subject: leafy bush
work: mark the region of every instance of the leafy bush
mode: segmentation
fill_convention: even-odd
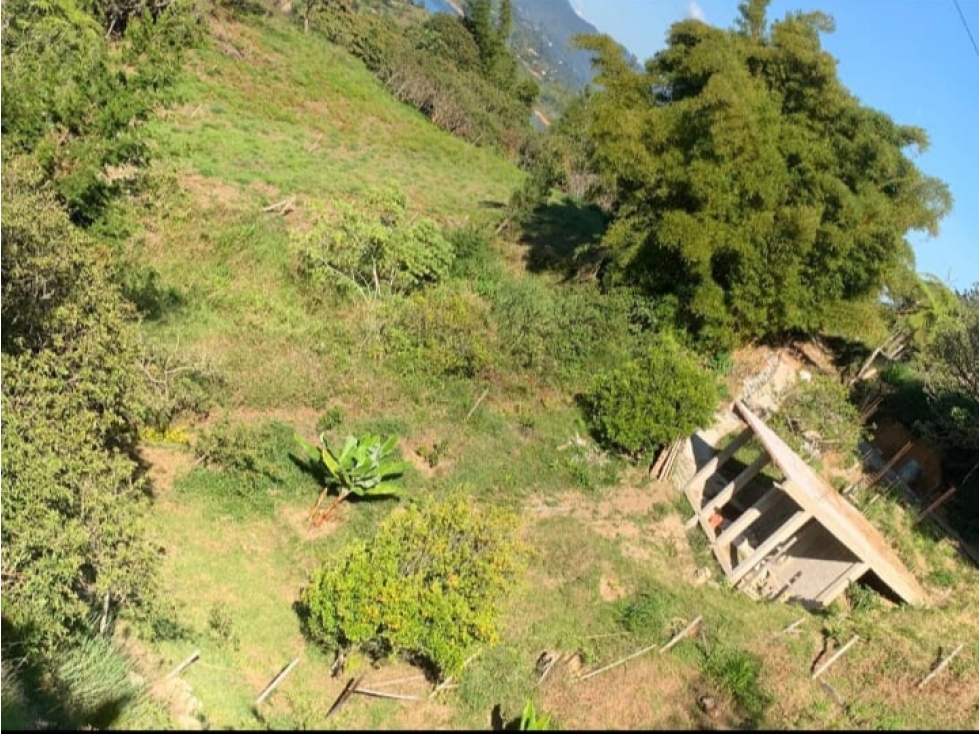
[[[293,431],[289,426],[275,422],[256,426],[232,423],[224,420],[200,434],[195,445],[199,466],[176,481],[179,491],[199,497],[223,516],[242,518],[255,514],[271,514],[275,507],[275,496],[285,491],[297,496],[317,486],[314,479],[289,457],[293,444]]]
[[[390,303],[394,321],[385,331],[387,349],[401,360],[405,372],[420,372],[438,376],[445,375],[472,377],[484,371],[491,363],[495,343],[487,306],[478,296],[465,289],[443,286]]]
[[[521,715],[519,723],[519,730],[525,731],[534,730],[552,730],[552,724],[550,716],[546,714],[537,712],[532,700],[528,700]]]
[[[4,618],[26,632],[25,649],[34,652],[51,649],[85,624],[89,611],[109,593],[113,610],[121,606],[134,607],[154,595],[156,554],[142,533],[146,499],[132,456],[147,393],[138,364],[142,354],[132,313],[111,281],[109,255],[71,224],[35,166],[21,156],[3,158],[2,285],[2,354],[3,526]]]
[[[138,183],[139,171],[148,161],[148,148],[141,123],[148,118],[178,74],[182,50],[195,43],[199,33],[187,3],[173,2],[150,9],[142,3],[97,5],[66,0],[54,3],[13,0],[4,7],[5,14],[17,20],[3,27],[3,63],[8,72],[2,79],[4,105],[2,109],[4,142],[8,150],[33,154],[76,223],[89,224],[102,214],[109,202]],[[112,42],[106,28],[125,33],[121,43]],[[120,24],[118,15],[125,6],[130,14]]]
[[[405,197],[394,189],[370,189],[357,206],[343,201],[335,202],[332,212],[323,206],[312,205],[313,222],[308,231],[293,231],[292,237],[297,250],[300,274],[315,291],[331,285],[341,293],[355,291],[366,297],[392,293],[407,293],[427,283],[436,282],[446,276],[452,257],[452,246],[440,233],[434,222],[428,219],[409,220]]]
[[[401,654],[431,667],[440,676],[455,675],[478,646],[495,642],[498,637],[498,606],[520,567],[522,549],[512,537],[516,519],[497,508],[479,509],[460,494],[444,500],[395,510],[369,541],[355,541],[342,556],[322,566],[302,593],[305,629],[313,639],[334,650],[356,646],[375,656]]]
[[[716,408],[718,392],[714,378],[698,364],[694,357],[667,337],[660,340],[641,357],[627,362],[620,367],[596,376],[583,399],[587,415],[597,439],[601,442],[635,456],[654,447],[668,443],[706,424]]]

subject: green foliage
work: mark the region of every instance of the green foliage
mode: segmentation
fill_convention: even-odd
[[[553,728],[550,716],[536,711],[533,701],[528,699],[522,712],[519,724],[519,730],[525,731],[532,730],[550,730]]]
[[[761,4],[754,4],[753,16],[744,20],[751,32],[722,30],[692,19],[673,24],[665,47],[639,71],[627,64],[619,47],[606,37],[585,37],[581,45],[597,54],[597,90],[589,97],[587,130],[594,145],[594,169],[615,192],[614,221],[602,241],[611,256],[610,279],[638,284],[650,294],[674,294],[679,298],[685,323],[708,347],[730,346],[732,340],[817,332],[840,323],[880,318],[879,309],[868,309],[889,281],[912,268],[913,254],[905,236],[912,229],[933,231],[952,203],[946,185],[925,175],[914,165],[909,149],[924,150],[928,138],[922,129],[895,124],[886,114],[863,106],[837,79],[835,60],[820,47],[820,36],[832,23],[821,13],[792,14],[766,28]]]
[[[23,158],[3,158],[2,286],[3,502],[2,548],[4,572],[4,617],[25,631],[27,650],[49,650],[83,625],[92,606],[101,604],[107,592],[113,609],[136,605],[154,595],[156,554],[142,535],[145,496],[131,456],[141,416],[145,413],[145,387],[138,365],[142,354],[131,312],[112,283],[109,255],[74,228],[42,183],[40,173]]]
[[[403,372],[418,372],[437,376],[446,375],[472,377],[483,372],[490,365],[496,343],[487,306],[478,296],[464,288],[453,286],[442,286],[389,303],[393,321],[384,331],[386,348],[401,361]]]
[[[402,490],[389,481],[402,475],[407,466],[405,462],[388,460],[394,454],[398,436],[393,435],[386,438],[368,433],[359,437],[347,436],[341,449],[337,453],[326,443],[325,436],[321,436],[324,446],[320,449],[295,433],[295,439],[310,465],[325,468],[325,484],[327,488],[337,488],[342,497],[351,492],[359,497],[370,496],[398,496]]]
[[[139,184],[139,171],[148,161],[148,150],[142,126],[178,74],[182,49],[196,42],[197,34],[188,4],[176,2],[150,8],[149,3],[117,3],[87,7],[70,0],[54,3],[15,0],[5,6],[5,15],[13,20],[3,28],[3,63],[9,74],[3,76],[3,136],[8,150],[33,154],[75,222],[89,224],[102,214],[109,201]],[[123,38],[116,44],[99,25],[103,21]]]
[[[700,668],[704,677],[718,685],[729,694],[741,708],[754,727],[763,724],[764,716],[774,699],[761,688],[760,681],[762,662],[758,657],[744,650],[714,644],[704,654]]]
[[[817,375],[807,382],[801,381],[794,385],[784,397],[778,411],[770,422],[773,428],[780,431],[797,450],[805,440],[814,448],[824,447],[839,452],[841,456],[852,457],[857,455],[861,431],[861,424],[858,409],[850,402],[848,389],[832,377]]]
[[[216,514],[241,519],[255,515],[269,515],[274,511],[276,497],[284,494],[300,496],[316,486],[309,474],[290,460],[289,453],[294,444],[293,431],[288,426],[275,422],[259,425],[237,424],[224,419],[198,436],[194,448],[199,464],[187,475],[177,479],[176,487],[182,493],[198,498]]]
[[[478,24],[480,31],[466,21],[443,14],[435,14],[418,23],[406,17],[396,18],[390,7],[376,13],[365,8],[363,12],[348,12],[335,9],[314,15],[312,26],[359,58],[388,88],[397,98],[418,110],[439,127],[474,144],[488,146],[514,154],[531,131],[529,109],[536,96],[536,85],[530,80],[518,80],[516,59],[506,47],[506,34],[501,26],[487,18],[488,25]]]
[[[299,260],[299,272],[314,292],[330,288],[342,293],[354,290],[366,297],[394,293],[406,293],[441,279],[447,274],[452,258],[452,246],[441,234],[433,221],[425,218],[410,221],[404,196],[394,189],[370,189],[362,199],[362,203],[355,205],[342,201],[335,202],[332,212],[322,206],[313,206],[313,222],[309,230],[293,231],[292,238]]]
[[[335,405],[331,407],[317,419],[316,430],[322,433],[333,430],[342,425],[345,419],[345,414],[341,406]]]
[[[512,538],[515,519],[498,509],[480,509],[458,494],[447,499],[395,510],[369,541],[354,541],[339,557],[323,565],[302,593],[307,634],[331,649],[356,646],[376,656],[401,654],[432,667],[439,676],[458,675],[465,660],[481,646],[498,640],[499,605],[520,567],[521,548]]]
[[[600,442],[635,456],[688,434],[707,423],[716,408],[718,391],[714,377],[699,365],[694,357],[670,339],[663,338],[640,357],[595,377],[582,399],[593,431]]]

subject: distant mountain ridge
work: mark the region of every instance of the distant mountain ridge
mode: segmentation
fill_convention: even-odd
[[[558,83],[574,94],[584,88],[592,80],[591,52],[574,50],[569,43],[575,34],[598,34],[597,28],[577,14],[568,0],[513,0],[514,26],[511,42],[515,51],[531,73],[537,80]],[[462,14],[465,0],[423,0],[428,11]]]

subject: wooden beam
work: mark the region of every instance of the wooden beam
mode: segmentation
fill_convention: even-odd
[[[709,518],[716,510],[729,502],[735,493],[739,491],[758,475],[764,467],[771,463],[771,457],[764,453],[750,465],[741,472],[735,478],[722,488],[720,492],[706,503],[698,513],[703,517]]]
[[[865,573],[869,570],[870,566],[865,562],[859,561],[854,563],[851,567],[825,588],[816,598],[816,602],[825,607],[829,605],[837,596],[848,588],[849,584],[860,578]]]
[[[835,652],[833,656],[811,674],[812,679],[816,679],[828,669],[859,640],[859,636],[854,635],[854,637],[839,649]]]
[[[735,453],[749,441],[753,435],[753,431],[749,427],[743,431],[724,449],[711,458],[687,483],[684,487],[684,492],[699,485],[703,485],[720,467],[733,457]]]
[[[964,643],[958,645],[929,675],[918,684],[917,689],[920,690],[945,669],[964,647]]]
[[[773,486],[735,521],[719,535],[714,542],[715,546],[731,543],[734,539],[744,531],[777,501],[782,493],[777,487]]]
[[[812,518],[812,514],[803,510],[799,510],[793,515],[767,539],[746,559],[734,568],[729,578],[732,584],[736,584],[753,568],[760,562],[773,550],[788,537],[797,531],[808,521]]]

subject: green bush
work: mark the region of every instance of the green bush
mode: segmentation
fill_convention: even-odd
[[[751,725],[757,726],[762,723],[765,713],[773,701],[772,697],[761,688],[759,681],[763,662],[756,656],[746,651],[734,648],[715,645],[703,657],[700,668],[704,677],[718,685],[729,694],[743,710]]]
[[[491,364],[495,343],[488,307],[479,297],[466,289],[453,286],[442,286],[389,303],[393,315],[392,323],[385,331],[386,348],[400,360],[403,371],[434,375],[472,377],[486,370]]]
[[[377,657],[398,653],[430,667],[440,676],[455,675],[477,647],[497,641],[499,605],[521,566],[522,549],[512,537],[516,519],[497,508],[479,509],[460,494],[447,499],[395,510],[369,541],[355,541],[339,558],[324,564],[301,594],[306,632],[316,641],[334,650],[355,646]]]
[[[311,205],[313,221],[308,230],[294,230],[291,237],[297,252],[299,273],[315,292],[331,287],[340,293],[357,292],[366,297],[409,292],[427,283],[437,282],[447,274],[453,255],[452,246],[441,234],[433,221],[425,218],[410,221],[404,195],[394,189],[370,189],[357,205],[342,201],[335,202],[332,211],[321,205]]]
[[[142,356],[134,316],[112,282],[110,255],[72,225],[38,170],[22,156],[3,157],[2,286],[2,429],[3,565],[4,569],[3,616],[25,633],[25,651],[49,650],[86,623],[89,612],[109,593],[113,612],[122,606],[135,607],[154,594],[157,553],[142,534],[147,499],[132,456],[141,417],[145,412],[146,385],[139,365]]]
[[[664,337],[651,347],[645,355],[595,377],[583,398],[586,413],[597,439],[603,444],[626,452],[634,457],[653,448],[670,442],[706,424],[717,406],[718,390],[714,377],[700,366],[694,357],[670,339]]]

